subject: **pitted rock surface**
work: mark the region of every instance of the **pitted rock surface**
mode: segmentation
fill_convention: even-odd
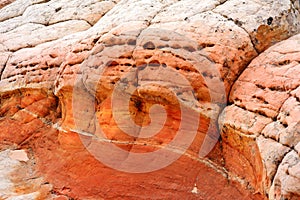
[[[298,0],[269,1],[206,0],[202,1],[180,0],[107,0],[70,1],[66,0],[17,0],[0,2],[0,145],[3,157],[7,156],[7,149],[26,149],[31,152],[30,162],[37,162],[27,167],[37,172],[40,181],[34,182],[36,189],[21,192],[12,188],[26,187],[27,182],[6,186],[3,198],[23,198],[50,199],[260,199],[300,199],[299,154],[300,146],[300,70],[300,13]],[[82,99],[87,100],[94,99],[96,116],[107,137],[107,141],[129,152],[150,152],[165,147],[174,137],[181,121],[180,104],[199,115],[199,125],[195,139],[188,149],[182,152],[175,147],[168,150],[173,153],[182,154],[178,160],[165,168],[150,173],[132,174],[112,169],[95,159],[82,144],[82,137],[90,138],[94,131],[93,118],[85,109],[85,101],[74,107],[75,88],[80,86]],[[163,106],[168,114],[162,132],[150,138],[140,138],[128,135],[118,127],[111,104],[114,88],[126,86],[122,95],[127,96],[129,89],[146,85],[133,93],[129,106],[130,115],[136,124],[144,126],[151,123],[149,107],[157,103]],[[207,141],[217,142],[216,146],[204,145]],[[180,81],[183,76],[194,90],[189,89],[185,81]],[[125,110],[120,110],[116,112],[120,117]],[[20,179],[34,179],[28,175]],[[205,153],[204,158],[199,156],[199,152]],[[78,121],[74,116],[81,116]],[[6,175],[5,180],[13,175]],[[10,162],[15,166],[18,162]]]
[[[242,143],[248,148],[239,149],[240,157],[250,158],[256,155],[262,157],[256,159],[261,160],[259,170],[257,165],[248,164],[253,171],[253,181],[260,185],[262,191],[269,195],[269,199],[281,199],[279,198],[295,199],[299,198],[299,189],[296,183],[300,179],[297,171],[299,159],[296,148],[300,141],[299,128],[300,111],[299,92],[300,79],[299,64],[300,56],[299,52],[300,36],[296,35],[285,41],[279,43],[270,48],[253,60],[235,83],[233,87],[229,98],[232,105],[226,107],[220,119],[223,129],[222,137],[227,145],[234,148]],[[292,169],[296,170],[291,178],[288,171]],[[233,162],[231,152],[227,158]]]

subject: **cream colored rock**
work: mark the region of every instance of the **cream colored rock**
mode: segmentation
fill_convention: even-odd
[[[228,106],[224,109],[222,114],[219,119],[222,124],[220,124],[220,127],[225,126],[229,126],[247,135],[254,136],[259,136],[259,135],[266,125],[272,122],[272,120],[268,118],[255,113],[249,112],[239,107],[232,105],[233,106]]]
[[[300,32],[300,15],[299,2],[297,1],[283,0],[285,1],[275,1],[271,0],[263,1],[257,1],[253,0],[247,1],[231,0],[225,2],[221,5],[214,9],[213,11],[218,13],[227,18],[235,22],[239,26],[245,29],[250,36],[256,49],[260,52],[264,51],[264,50],[277,42],[287,38]]]
[[[263,136],[259,136],[257,139],[257,145],[258,145],[263,164],[266,171],[264,172],[263,185],[264,183],[266,188],[264,192],[268,193],[275,175],[277,171],[278,165],[282,160],[283,158],[290,150],[289,148],[271,139],[265,138]]]
[[[27,162],[29,159],[27,154],[25,150],[14,150],[13,152],[12,150],[9,154],[9,156],[10,158],[15,160]]]
[[[18,0],[20,1],[15,1],[12,3],[6,6],[2,9],[1,8],[0,15],[0,20],[2,23],[2,21],[10,19],[16,17],[21,16],[28,7],[35,4],[44,3],[48,1],[46,0]]]
[[[300,179],[300,159],[298,154],[294,151],[290,151],[284,158],[279,166],[270,191],[270,199],[274,199],[278,200],[283,198],[288,199],[298,199],[300,196],[300,187],[299,183]]]
[[[44,26],[39,24],[26,24],[13,30],[12,32],[8,32],[1,36],[0,42],[4,44],[10,51],[15,51],[24,48],[29,47],[33,47],[39,44],[55,40],[67,35],[88,29],[90,26],[86,21],[76,20],[71,20],[48,26]]]
[[[69,20],[83,20],[87,21],[90,25],[94,25],[100,18],[114,6],[117,1],[104,1],[90,0],[88,1],[74,1],[58,2],[58,5],[50,5],[56,7],[55,11],[57,12],[53,15],[52,15],[48,23],[51,24]]]
[[[33,160],[30,161],[27,156],[22,155],[21,150],[6,150],[0,152],[0,198],[11,200],[30,200],[40,198],[45,198],[50,197],[51,186],[47,184],[43,185],[42,186],[43,178],[39,177],[35,174],[33,166]],[[29,162],[25,164],[23,161],[29,161]]]
[[[78,1],[40,1],[20,0],[11,4],[0,10],[0,43],[5,45],[10,51],[15,51],[23,48],[36,46],[36,45],[50,41],[56,40],[70,34],[86,30],[96,23],[99,19],[116,4],[111,1],[84,1],[86,2]],[[19,5],[23,6],[20,8],[16,7]]]
[[[295,150],[299,153],[297,154],[300,155],[300,143],[299,143],[295,146]]]

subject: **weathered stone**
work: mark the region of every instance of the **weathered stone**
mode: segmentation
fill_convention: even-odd
[[[254,154],[261,157],[262,171],[257,171],[253,175],[257,179],[261,179],[260,185],[254,186],[263,192],[272,199],[297,199],[299,191],[297,181],[286,176],[282,171],[285,165],[287,157],[286,153],[294,149],[299,142],[299,121],[300,117],[299,102],[298,94],[300,81],[299,63],[300,57],[299,51],[300,35],[297,35],[285,41],[277,44],[267,50],[254,59],[234,84],[229,98],[233,105],[226,107],[220,119],[220,123],[223,127],[222,137],[226,145],[233,146],[235,149],[242,148],[240,157],[250,160],[249,155],[255,151],[256,147],[250,146],[245,148],[243,141],[248,139],[249,131],[254,136],[251,144],[258,147],[259,151]],[[294,174],[298,172],[298,164],[294,167],[290,168],[290,172]],[[244,173],[238,170],[239,175],[244,177]],[[227,161],[232,159],[228,152]],[[236,141],[229,138],[238,138]],[[253,126],[258,128],[253,130]],[[254,169],[256,165],[251,165]],[[291,187],[292,183],[296,185]],[[255,124],[261,124],[260,126]]]
[[[14,150],[16,151],[11,151],[9,155],[10,158],[15,160],[27,162],[29,160],[27,154],[24,150]]]
[[[279,166],[275,177],[270,191],[270,199],[283,199],[281,198],[290,199],[299,199],[300,197],[300,189],[299,184],[300,176],[299,178],[300,170],[300,162],[299,155],[294,151],[290,151],[284,158]]]
[[[290,149],[277,142],[267,138],[262,137],[264,136],[259,136],[257,139],[257,144],[259,148],[262,160],[264,167],[263,177],[263,181],[262,181],[266,188],[265,191],[268,194],[273,180],[275,175],[277,171],[278,165],[282,160],[283,158]]]
[[[265,1],[247,1],[231,0],[225,2],[221,5],[214,9],[213,11],[218,13],[230,20],[234,21],[237,25],[245,29],[250,36],[256,49],[261,52],[277,42],[286,39],[291,36],[294,35],[300,31],[300,15],[299,2],[295,1],[285,0],[280,2],[271,0]]]
[[[16,181],[4,187],[4,198],[13,199],[136,199],[251,199],[280,198],[297,199],[299,195],[299,164],[299,120],[300,76],[299,71],[300,53],[300,35],[285,39],[300,32],[299,1],[259,1],[215,0],[211,1],[167,0],[75,1],[61,0],[17,0],[9,4],[6,0],[0,7],[0,149],[24,149],[28,156],[13,154],[7,158],[10,165],[3,168],[22,165],[22,172],[18,171],[12,176],[5,172],[4,182],[9,179]],[[159,156],[131,166],[131,171],[120,172],[135,155],[147,154],[165,149]],[[149,170],[151,166],[156,166],[173,155],[177,156],[173,163],[154,170]],[[98,157],[101,153],[121,166],[118,170]],[[27,174],[20,176],[24,170],[39,171],[38,178],[35,182]],[[160,104],[164,110],[151,110],[153,104]],[[178,145],[173,145],[181,130],[183,134]],[[25,191],[26,179],[35,186]],[[21,193],[12,190],[19,183]],[[116,154],[117,149],[124,149],[123,153]],[[219,140],[219,129],[223,136]],[[223,109],[226,103],[232,104]],[[122,103],[127,97],[129,102]]]
[[[43,177],[37,175],[35,167],[34,159],[32,158],[29,160],[28,158],[24,159],[19,157],[15,157],[16,151],[20,152],[21,150],[6,150],[0,152],[0,172],[1,170],[0,177],[0,198],[12,200],[24,199],[28,200],[33,199],[41,199],[50,198],[50,191],[52,186],[44,182]]]

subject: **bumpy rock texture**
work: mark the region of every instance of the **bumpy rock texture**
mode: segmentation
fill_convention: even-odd
[[[230,148],[235,148],[243,143],[243,149],[236,151],[241,160],[232,160],[232,152],[229,152],[227,158],[231,166],[235,163],[245,167],[238,170],[244,170],[243,168],[249,168],[253,172],[248,174],[250,179],[264,193],[268,195],[272,199],[279,199],[282,197],[288,199],[295,199],[300,198],[299,193],[299,155],[299,145],[300,137],[299,133],[300,129],[299,124],[300,115],[299,88],[300,79],[299,64],[299,34],[285,41],[275,45],[264,52],[251,62],[233,86],[229,100],[232,105],[228,106],[224,111],[220,121],[223,125],[222,135],[224,143]],[[246,163],[242,160],[256,159],[256,166],[251,162]]]
[[[149,0],[145,1],[133,0],[93,0],[83,1],[53,0],[18,0],[0,2],[0,160],[1,164],[0,198],[9,199],[190,199],[300,199],[300,193],[300,12],[298,0],[271,1],[207,0]],[[110,144],[126,150],[125,157],[116,158],[124,162],[130,157],[129,153],[147,153],[166,148],[170,154],[178,155],[178,159],[173,163],[157,170],[135,174],[116,170],[97,160],[92,154],[95,147]],[[123,118],[141,126],[150,125],[152,120],[149,107],[158,103],[165,109],[166,119],[159,133],[149,138],[141,137],[143,133],[137,126],[124,127],[117,125]],[[185,135],[192,135],[194,127],[196,132],[195,137],[187,146],[169,146],[181,128],[181,122],[185,118],[190,123],[183,127]],[[122,88],[116,96],[125,99],[130,94],[127,111],[118,101],[114,102],[115,88]],[[106,139],[99,140],[98,130],[100,125]],[[113,149],[108,147],[106,155],[114,159]],[[150,167],[158,163],[152,160],[142,167]],[[153,126],[149,130],[153,132],[160,130]],[[181,109],[186,110],[190,115],[182,114]]]

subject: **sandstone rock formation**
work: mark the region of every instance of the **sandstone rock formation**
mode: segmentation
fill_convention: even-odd
[[[17,0],[3,2],[0,6],[0,161],[6,164],[1,170],[0,198],[16,199],[232,199],[300,199],[300,194],[300,141],[300,70],[300,12],[298,0],[271,1],[203,0],[192,1],[188,0],[107,0],[70,1],[66,0]],[[23,150],[27,153],[29,160],[15,156],[8,156],[16,150]],[[151,109],[154,104],[160,104],[165,111]],[[157,151],[160,156],[150,157]]]
[[[247,167],[251,172],[248,179],[253,181],[253,184],[272,199],[278,199],[282,198],[291,199],[295,199],[299,198],[299,175],[296,169],[299,162],[299,155],[296,146],[299,145],[300,138],[299,131],[299,85],[300,81],[299,62],[299,34],[285,41],[277,44],[267,50],[252,61],[234,84],[229,98],[232,105],[228,106],[224,111],[220,121],[223,126],[223,132],[222,136],[224,144],[229,149],[236,149],[238,159],[233,160],[231,150],[226,157],[226,151],[224,151],[225,160],[228,159],[228,167],[236,165],[243,166],[240,169],[232,168],[237,173],[242,173]],[[296,170],[290,173],[291,169]],[[244,146],[240,149],[236,147]],[[249,161],[246,164],[245,159]]]

